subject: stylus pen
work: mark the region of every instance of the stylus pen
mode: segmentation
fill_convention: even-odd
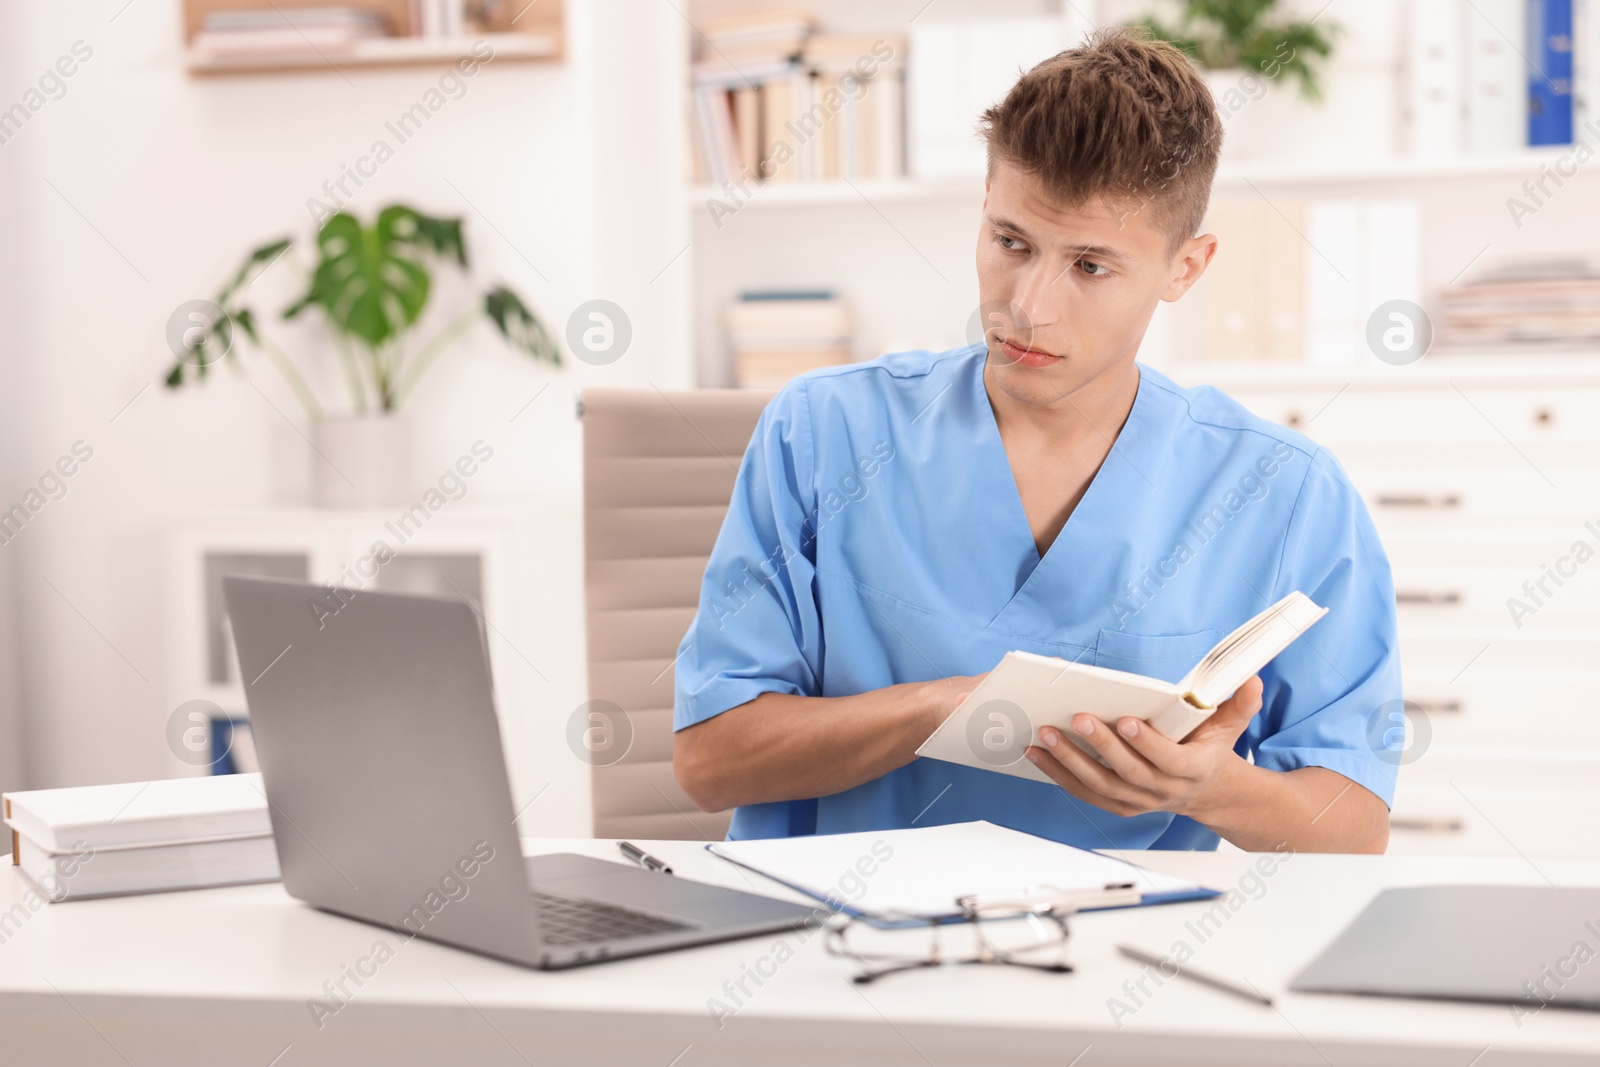
[[[650,870],[669,875],[673,873],[671,867],[658,858],[651,855],[629,842],[625,841],[618,841],[618,847],[628,858]]]
[[[1274,1004],[1271,999],[1253,989],[1232,981],[1197,970],[1185,964],[1181,965],[1169,957],[1162,957],[1125,944],[1118,944],[1118,951],[1124,956],[1157,969],[1160,974],[1169,977],[1176,975],[1184,977],[1238,997],[1270,1007]]]

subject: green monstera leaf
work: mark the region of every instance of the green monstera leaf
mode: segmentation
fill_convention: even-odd
[[[316,235],[320,257],[307,294],[284,311],[284,318],[293,318],[310,305],[321,307],[333,327],[354,337],[370,349],[379,349],[414,324],[426,308],[432,285],[425,261],[432,255],[466,265],[460,220],[431,218],[399,204],[384,209],[372,225],[364,228],[354,216],[342,212],[329,218]]]
[[[385,207],[369,227],[345,211],[328,218],[316,233],[317,261],[305,293],[281,314],[292,320],[311,307],[320,308],[355,411],[394,411],[424,373],[442,355],[487,321],[509,347],[556,367],[562,363],[557,340],[521,297],[504,285],[491,286],[420,346],[408,342],[428,307],[433,269],[446,264],[467,268],[462,219],[430,217],[402,204]],[[218,323],[188,335],[164,381],[174,389],[205,378],[209,364],[225,359],[237,362],[236,349],[244,340],[263,353],[281,372],[311,420],[322,418],[322,408],[294,361],[268,335],[267,322],[246,303],[250,285],[293,247],[285,238],[256,248],[221,290],[215,302],[223,311]]]
[[[485,294],[484,309],[490,320],[507,342],[537,360],[544,360],[558,367],[561,362],[558,346],[540,321],[515,292],[503,286],[495,286]]]

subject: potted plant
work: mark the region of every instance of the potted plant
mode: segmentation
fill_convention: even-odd
[[[1148,16],[1136,23],[1157,39],[1168,41],[1185,52],[1202,68],[1224,126],[1231,155],[1252,156],[1262,147],[1263,137],[1251,134],[1264,124],[1242,122],[1242,115],[1270,92],[1272,86],[1287,77],[1296,81],[1302,99],[1315,103],[1323,98],[1319,67],[1331,54],[1338,27],[1329,23],[1285,17],[1279,9],[1277,0],[1182,0],[1175,23]]]
[[[317,453],[315,493],[319,505],[339,507],[374,506],[404,502],[409,491],[409,430],[398,410],[437,358],[486,321],[509,345],[535,359],[560,366],[559,349],[546,328],[511,288],[492,286],[428,340],[413,345],[412,337],[433,293],[433,268],[449,264],[465,272],[467,257],[460,219],[430,217],[402,204],[382,209],[369,226],[343,210],[325,220],[316,234],[317,260],[304,293],[280,313],[285,320],[313,312],[327,329],[351,400],[348,413],[329,413],[319,404],[304,375],[267,333],[245,296],[252,281],[293,247],[290,239],[277,240],[253,250],[215,299],[219,314],[183,334],[182,348],[165,382],[170,389],[206,379],[209,367],[224,360],[238,364],[235,330],[261,352],[284,377],[313,424]]]

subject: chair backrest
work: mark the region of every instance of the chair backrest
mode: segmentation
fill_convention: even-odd
[[[595,837],[719,839],[724,836],[732,813],[702,814],[681,790],[672,772],[674,659],[695,613],[705,567],[726,512],[744,452],[771,391],[717,389],[685,391],[585,389],[579,403],[583,425],[585,578],[590,721],[611,734],[602,747],[591,746],[593,827]]]

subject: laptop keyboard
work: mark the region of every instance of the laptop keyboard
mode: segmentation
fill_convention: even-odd
[[[550,945],[570,945],[604,940],[639,937],[655,934],[695,928],[695,924],[654,915],[620,906],[597,901],[560,896],[535,890],[532,894],[538,911],[542,940]]]

